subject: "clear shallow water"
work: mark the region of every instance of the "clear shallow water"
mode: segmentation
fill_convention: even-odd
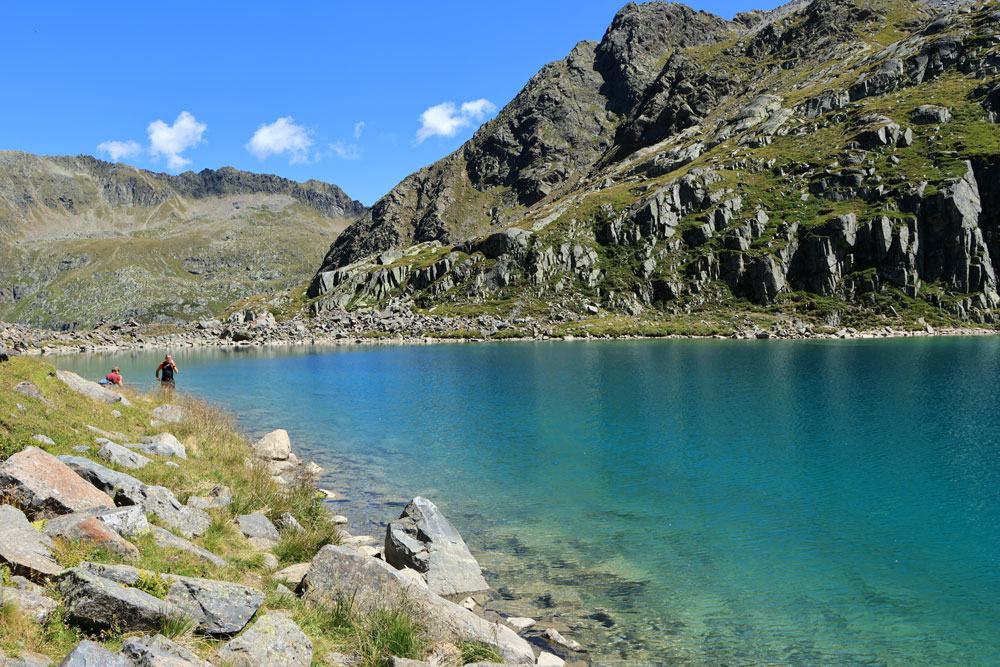
[[[594,664],[791,665],[994,665],[1000,662],[1000,423],[1000,338],[856,341],[634,341],[227,351],[177,350],[178,386],[228,406],[251,432],[286,427],[296,447],[335,470],[328,481],[349,492],[344,513],[374,534],[412,494],[428,495],[456,523],[504,596],[505,609],[545,619],[591,645]],[[62,358],[55,363],[96,378],[117,362],[128,380],[150,377],[162,352],[131,356]]]

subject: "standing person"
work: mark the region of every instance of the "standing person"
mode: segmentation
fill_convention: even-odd
[[[170,355],[166,353],[164,361],[160,363],[154,374],[154,375],[161,383],[161,389],[168,392],[172,391],[175,387],[174,377],[179,371],[177,366]]]
[[[111,372],[106,376],[106,380],[111,384],[119,387],[123,387],[123,379],[120,373],[120,369],[118,366],[114,366],[111,370]]]

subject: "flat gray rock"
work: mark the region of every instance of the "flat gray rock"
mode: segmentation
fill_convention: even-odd
[[[130,638],[125,640],[120,654],[129,660],[129,664],[133,667],[177,667],[186,666],[211,667],[209,663],[203,660],[190,650],[157,633],[157,635],[151,636]]]
[[[277,529],[265,515],[260,513],[255,513],[248,515],[241,515],[236,518],[237,523],[244,536],[248,538],[261,538],[276,541],[280,541],[280,535]]]
[[[60,587],[68,619],[75,624],[94,630],[105,630],[114,628],[122,632],[157,632],[163,616],[182,617],[185,613],[167,601],[161,600],[143,591],[125,586],[115,581],[101,577],[80,566],[66,572],[61,579]]]
[[[30,446],[10,457],[0,466],[0,491],[16,498],[31,521],[98,507],[114,507],[115,503],[110,497],[83,479],[61,460],[36,447]]]
[[[193,554],[211,563],[220,567],[225,567],[228,563],[221,558],[201,547],[183,538],[177,536],[155,525],[152,529],[154,539],[157,545],[161,547],[171,548],[188,552]]]
[[[43,654],[29,651],[21,651],[19,658],[7,658],[6,667],[50,667],[54,664],[52,660]]]
[[[63,455],[56,458],[62,461],[81,477],[94,486],[115,498],[113,504],[124,505],[138,505],[142,499],[142,489],[147,485],[139,480],[125,473],[112,470],[86,458]]]
[[[240,632],[250,620],[264,601],[265,593],[239,584],[205,579],[173,576],[169,578],[174,582],[165,599],[198,620],[198,629],[203,633],[214,636],[229,636]]]
[[[509,628],[498,623],[491,623],[415,582],[383,561],[361,555],[347,547],[327,545],[319,551],[299,587],[299,591],[307,602],[326,605],[348,600],[364,613],[370,611],[387,600],[407,598],[416,606],[416,613],[431,636],[456,643],[468,640],[482,642],[495,647],[508,662],[534,664],[534,655],[529,644]]]
[[[131,405],[129,401],[123,396],[96,383],[85,379],[71,371],[57,370],[56,373],[57,378],[66,384],[69,388],[94,400],[109,404],[120,403],[127,406]]]
[[[11,604],[17,607],[23,614],[31,617],[36,623],[43,624],[58,606],[55,601],[36,590],[22,590],[18,588],[0,587],[0,605]]]
[[[0,505],[0,563],[6,564],[15,575],[22,575],[26,577],[49,576],[59,574],[63,569],[54,559],[52,553],[54,546],[52,539],[35,529],[20,509],[7,505]]]
[[[127,444],[128,447],[142,452],[159,456],[170,456],[185,459],[187,458],[185,446],[173,435],[169,433],[161,433],[154,436],[142,438],[140,443],[136,444]]]
[[[489,587],[482,575],[480,567],[457,530],[430,500],[417,496],[405,507],[399,519],[391,522],[387,526],[385,542],[385,558],[388,563],[399,569],[408,567],[424,574],[429,588],[439,595],[456,597],[486,591]]]
[[[150,459],[126,447],[122,446],[110,441],[105,440],[97,454],[103,459],[121,467],[132,469],[140,469],[153,462]]]
[[[59,667],[134,667],[127,658],[119,654],[111,652],[95,642],[88,640],[83,640],[72,650],[60,664]]]
[[[185,412],[184,407],[172,405],[163,405],[151,411],[152,416],[163,422],[176,423],[182,422],[185,418]]]
[[[128,436],[119,432],[109,432],[91,425],[85,425],[86,428],[98,436],[107,440],[122,442],[126,440]]]
[[[55,442],[49,437],[45,435],[41,434],[37,434],[32,436],[31,440],[47,446],[54,446]]]
[[[232,492],[229,487],[222,485],[217,485],[205,496],[192,496],[188,498],[187,504],[192,507],[203,509],[222,508],[228,507],[232,502]]]
[[[257,620],[251,628],[219,649],[218,654],[225,661],[229,662],[235,667],[256,667],[260,665],[266,665],[274,667],[308,667],[312,664],[313,647],[311,641],[289,617],[281,614],[267,614]]]

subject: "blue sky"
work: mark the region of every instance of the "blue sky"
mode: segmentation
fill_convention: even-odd
[[[277,174],[300,181],[313,178],[335,183],[369,206],[405,176],[456,149],[486,120],[513,98],[530,77],[547,62],[563,58],[579,39],[600,39],[624,0],[509,0],[505,2],[346,2],[330,0],[311,3],[204,2],[138,3],[6,3],[0,11],[0,53],[4,66],[5,99],[0,108],[0,148],[54,155],[91,154],[159,171],[175,172],[225,166]],[[750,7],[724,0],[691,4],[728,18]],[[771,0],[756,8],[770,8],[780,3]]]

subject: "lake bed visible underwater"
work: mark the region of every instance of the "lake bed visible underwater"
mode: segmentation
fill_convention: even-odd
[[[592,664],[783,665],[997,665],[1000,654],[1000,420],[1000,337],[835,341],[597,341],[382,347],[177,349],[178,387],[227,407],[252,434],[285,427],[297,452],[331,470],[323,482],[347,495],[337,509],[352,519],[351,531],[383,536],[384,526],[414,494],[432,498],[463,534],[510,612],[537,617],[591,648]],[[162,351],[56,358],[54,364],[97,380],[118,364],[126,380],[149,385]]]

